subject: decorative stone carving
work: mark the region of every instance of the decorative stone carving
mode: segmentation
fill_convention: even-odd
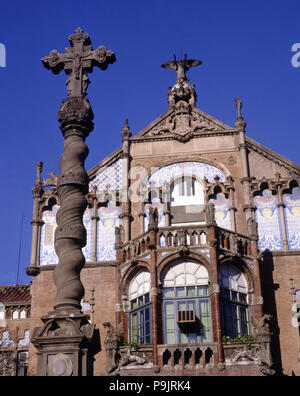
[[[110,322],[104,322],[103,325],[104,326],[107,333],[106,334],[106,338],[104,342],[105,346],[107,363],[107,371],[110,375],[118,366],[117,357],[117,352],[123,336],[123,325],[121,324],[115,328]]]
[[[251,240],[258,241],[259,236],[258,233],[258,224],[253,218],[249,218],[247,222],[248,232],[248,234]]]
[[[119,227],[115,227],[115,248],[118,249],[122,247],[124,242],[125,235],[125,231],[123,226],[121,224]]]
[[[206,223],[209,225],[215,225],[217,224],[215,218],[215,208],[214,204],[210,202],[206,206],[205,212],[206,218]]]
[[[252,316],[251,319],[252,325],[254,329],[255,335],[257,339],[265,339],[269,340],[272,334],[270,330],[270,323],[272,319],[272,315],[265,314],[262,318],[258,320]]]
[[[85,140],[94,127],[92,120],[94,116],[89,102],[86,97],[86,93],[89,82],[88,73],[93,72],[93,67],[97,66],[104,70],[115,61],[114,53],[106,50],[104,46],[100,46],[97,50],[93,51],[89,36],[79,28],[69,38],[71,48],[66,48],[65,54],[61,54],[54,50],[47,56],[42,59],[43,65],[55,74],[64,69],[68,77],[66,84],[68,91],[68,98],[64,99],[58,111],[58,119],[64,138],[64,151],[60,159],[60,167],[61,175],[56,179],[57,193],[61,205],[56,217],[57,227],[55,234],[55,250],[59,258],[59,262],[55,269],[53,277],[57,290],[55,301],[54,312],[50,312],[49,316],[42,318],[45,324],[43,328],[35,328],[32,341],[39,352],[38,357],[39,375],[66,375],[85,376],[89,375],[92,367],[93,356],[99,335],[94,324],[89,324],[88,319],[81,311],[81,301],[84,294],[84,289],[80,277],[80,273],[86,262],[82,250],[86,243],[86,230],[83,223],[83,215],[87,206],[88,183],[89,179],[84,166],[88,151]],[[71,350],[68,358],[60,355],[61,350]],[[71,359],[72,371],[69,364],[67,359]]]
[[[197,114],[197,116],[192,113],[192,108],[190,104],[183,100],[181,100],[174,105],[174,112],[164,121],[154,128],[149,132],[149,136],[170,135],[182,142],[186,142],[193,137],[195,132],[200,131],[208,131],[217,130],[221,128],[215,124],[211,121]]]
[[[158,225],[159,219],[158,209],[156,208],[150,207],[149,210],[149,222],[148,231],[157,229]]]
[[[77,28],[74,34],[69,35],[69,41],[72,48],[66,48],[65,54],[60,54],[57,50],[52,50],[49,55],[44,57],[42,61],[46,68],[52,70],[54,74],[58,74],[63,68],[69,76],[67,82],[68,96],[78,97],[85,96],[87,87],[89,80],[87,74],[92,72],[94,66],[100,67],[103,70],[107,69],[108,65],[114,63],[116,59],[115,54],[111,51],[107,51],[105,47],[103,46],[98,47],[96,51],[93,51],[90,39],[88,34],[84,32],[81,28]]]

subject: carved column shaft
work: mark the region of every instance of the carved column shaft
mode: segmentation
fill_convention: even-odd
[[[88,148],[85,143],[85,138],[84,129],[74,125],[69,130],[68,118],[73,112],[81,111],[80,104],[84,107],[89,103],[86,98],[71,98],[66,102],[64,102],[59,111],[59,117],[62,125],[61,127],[65,138],[64,145],[64,152],[61,157],[60,162],[60,166],[61,174],[58,179],[57,190],[61,205],[57,215],[57,227],[55,235],[55,249],[59,258],[59,262],[54,271],[54,281],[57,288],[57,293],[55,301],[55,309],[81,309],[80,302],[84,294],[84,289],[80,277],[81,270],[85,264],[85,259],[82,250],[86,243],[86,230],[83,224],[83,215],[87,205],[85,195],[88,191],[88,176],[84,168],[85,160],[88,154]],[[67,126],[66,130],[63,126]]]
[[[32,238],[31,249],[30,266],[26,270],[27,274],[34,276],[38,275],[39,271],[39,262],[40,254],[39,252],[40,246],[41,226],[43,225],[43,221],[40,218],[40,202],[41,196],[43,192],[42,181],[41,183],[40,173],[42,169],[42,164],[41,162],[37,164],[37,170],[39,167],[38,177],[32,190],[33,196],[33,214],[31,223],[32,225]]]

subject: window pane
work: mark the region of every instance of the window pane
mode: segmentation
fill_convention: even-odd
[[[241,336],[247,336],[248,334],[247,312],[246,308],[242,307],[240,307],[241,325]]]
[[[139,296],[141,297],[138,297],[138,305],[140,308],[143,304],[144,306],[144,301],[143,296]]]
[[[190,287],[187,287],[187,296],[191,296],[192,297],[196,296],[196,289],[193,285],[193,287],[188,286]]]
[[[232,301],[238,301],[238,293],[234,291],[231,292],[232,296],[231,299],[232,297]]]
[[[138,342],[138,331],[137,333],[138,318],[137,313],[133,313],[131,317],[131,340],[137,342]]]
[[[200,297],[208,296],[208,286],[198,286],[197,289],[197,295]]]
[[[175,288],[164,288],[163,293],[163,297],[166,298],[174,297],[175,296],[174,289]]]
[[[185,295],[185,288],[183,287],[177,287],[176,290],[176,296],[179,297],[184,297]]]
[[[144,295],[144,303],[147,304],[150,302],[150,294],[148,293]]]
[[[135,301],[134,299],[131,303],[131,309],[136,309],[138,307],[136,298]]]
[[[245,294],[239,293],[239,298],[240,302],[247,304],[247,296]]]
[[[165,312],[166,316],[174,316],[174,303],[172,302],[166,302],[165,305]]]

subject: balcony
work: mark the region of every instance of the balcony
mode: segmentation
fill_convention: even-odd
[[[152,231],[148,231],[127,243],[117,247],[122,250],[122,262],[134,261],[141,257],[146,257],[150,252],[154,248],[165,251],[171,251],[175,249],[183,252],[195,249],[208,250],[210,245],[209,234],[209,228],[206,223],[202,225],[183,225],[157,228]],[[249,237],[237,233],[229,230],[223,229],[214,225],[216,240],[213,240],[221,250],[234,256],[245,256],[251,258],[250,247],[251,242]]]

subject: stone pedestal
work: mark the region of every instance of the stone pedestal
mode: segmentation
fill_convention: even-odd
[[[38,351],[38,376],[93,376],[93,356],[100,350],[99,343],[99,331],[95,328],[95,324],[90,324],[87,316],[78,311],[57,313],[58,312],[49,312],[47,316],[41,318],[45,326],[35,328],[33,334],[31,341]]]

